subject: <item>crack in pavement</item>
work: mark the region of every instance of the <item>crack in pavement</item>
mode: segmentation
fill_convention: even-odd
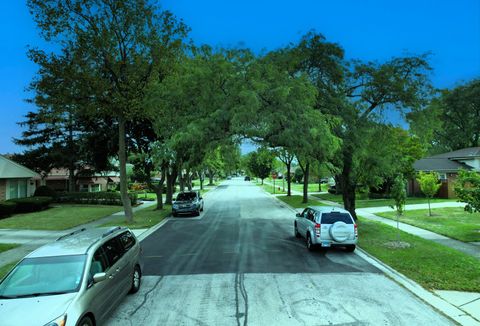
[[[243,326],[247,326],[248,324],[248,294],[247,294],[244,282],[244,273],[236,273],[235,280],[235,291],[236,309],[236,313],[237,325],[240,326],[241,324],[240,320],[243,316],[244,321],[243,322]],[[238,296],[239,291],[243,299],[244,305],[244,312],[240,314],[239,299],[239,294]]]
[[[144,294],[144,297],[141,304],[130,313],[130,317],[137,313],[137,312],[146,302],[147,298],[150,293],[156,289],[159,284],[163,279],[165,277],[161,276],[160,277],[153,287],[148,291]]]

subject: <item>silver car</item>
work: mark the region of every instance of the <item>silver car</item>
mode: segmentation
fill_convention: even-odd
[[[204,202],[200,192],[198,191],[189,191],[185,192],[180,192],[177,196],[176,200],[172,203],[172,216],[177,217],[178,215],[189,214],[194,214],[195,216],[199,216],[201,211],[203,211],[204,207]]]
[[[109,314],[118,304],[128,292],[133,293],[139,290],[141,282],[140,244],[132,232],[126,228],[114,227],[115,228],[82,229],[68,234],[32,252],[19,262],[0,282],[0,311],[1,325],[76,326],[98,325],[107,319]]]
[[[347,251],[352,252],[355,250],[358,239],[358,232],[356,223],[348,211],[340,208],[334,207],[321,206],[319,207],[308,207],[301,213],[297,213],[294,225],[294,233],[297,238],[304,237],[306,240],[306,245],[309,250],[313,250],[315,246],[324,247],[341,246],[346,248]]]

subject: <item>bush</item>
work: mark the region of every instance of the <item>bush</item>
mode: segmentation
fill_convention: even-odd
[[[51,188],[47,186],[41,186],[35,189],[34,197],[50,197],[55,198],[57,197],[57,193]]]
[[[108,192],[79,192],[63,193],[58,195],[57,202],[64,203],[92,204],[97,205],[117,205],[122,206],[122,203],[120,193],[116,192]],[[138,197],[137,193],[128,193],[131,200],[131,205],[136,205]]]
[[[16,206],[17,206],[15,202],[4,201],[0,201],[0,219],[7,217],[14,213]]]
[[[14,212],[17,213],[26,213],[38,211],[45,209],[53,202],[53,197],[29,197],[27,198],[21,198],[8,200],[7,202],[12,202],[16,204]]]

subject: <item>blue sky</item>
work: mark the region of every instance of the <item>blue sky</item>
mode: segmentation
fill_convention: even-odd
[[[191,36],[197,44],[205,43],[215,46],[247,46],[258,52],[274,49],[295,41],[310,29],[314,29],[324,34],[329,41],[337,42],[345,49],[347,58],[382,61],[406,53],[432,52],[431,64],[434,68],[432,79],[434,86],[441,88],[451,87],[480,75],[480,0],[418,0],[414,1],[356,0],[323,1],[305,0],[290,1],[278,0],[254,0],[233,1],[205,0],[201,1],[185,0],[166,0],[160,2],[163,8],[171,11],[192,29]],[[36,72],[36,66],[27,60],[26,53],[28,45],[48,49],[49,45],[40,39],[24,0],[0,0],[0,153],[17,152],[23,150],[12,143],[11,138],[20,136],[21,129],[15,124],[29,111],[35,108],[23,101],[29,96],[24,90]]]

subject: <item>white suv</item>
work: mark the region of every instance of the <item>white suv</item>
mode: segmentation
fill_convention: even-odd
[[[357,225],[351,215],[348,211],[340,208],[334,207],[320,206],[322,207],[308,207],[301,213],[297,213],[294,225],[294,233],[297,238],[305,237],[306,241],[306,247],[310,250],[317,246],[325,247],[340,246],[345,247],[347,251],[352,252],[355,250],[358,239]]]

